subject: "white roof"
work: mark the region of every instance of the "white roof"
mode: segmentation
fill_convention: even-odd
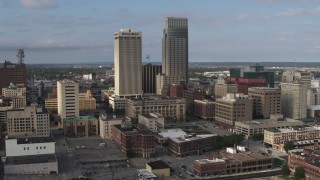
[[[183,129],[177,128],[175,129],[166,129],[162,131],[159,133],[158,134],[165,138],[169,138],[167,137],[173,138],[180,137],[188,134],[182,130]]]

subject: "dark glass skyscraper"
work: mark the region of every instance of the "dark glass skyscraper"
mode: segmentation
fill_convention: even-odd
[[[179,17],[167,17],[165,21],[165,27],[163,32],[162,47],[162,74],[157,77],[157,93],[159,93],[164,85],[169,84],[176,84],[182,81],[188,84],[188,19]]]

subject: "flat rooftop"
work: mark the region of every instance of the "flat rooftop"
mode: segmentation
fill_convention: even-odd
[[[199,135],[193,136],[189,135],[191,136],[174,137],[168,137],[172,140],[178,143],[182,143],[185,142],[198,140],[207,138],[217,136],[216,134],[208,134],[206,135]]]
[[[93,116],[78,116],[76,117],[68,117],[63,119],[64,122],[68,122],[81,121],[89,121],[98,120]]]
[[[239,152],[234,154],[230,153],[229,153],[225,151],[223,154],[229,159],[234,159],[240,161],[249,161],[260,160],[267,159],[271,158],[271,157],[263,155],[262,154],[249,151],[245,152]]]
[[[42,143],[55,142],[55,141],[54,137],[50,136],[51,137],[35,137],[21,138],[17,138],[17,144],[25,144],[38,143]]]
[[[278,133],[278,132],[281,133],[279,132],[284,133],[289,133],[296,132],[309,131],[320,130],[320,126],[294,126],[295,127],[287,128],[280,128],[282,129],[272,128],[266,130],[268,131]]]
[[[163,130],[159,133],[158,134],[165,138],[169,138],[170,137],[174,138],[175,137],[179,137],[187,135],[187,133],[182,130],[183,129],[177,128],[175,129],[167,129]]]
[[[156,176],[151,172],[146,169],[138,169],[137,172],[138,172],[138,176],[141,177],[141,176],[148,179],[150,178],[154,178],[158,177]]]
[[[208,164],[221,162],[221,163],[226,161],[222,159],[215,158],[213,159],[205,159],[195,160],[196,163],[201,164]]]
[[[303,123],[304,122],[297,120],[285,118],[284,120],[280,120],[266,119],[259,119],[250,121],[236,122],[234,123],[238,124],[255,125],[260,125],[267,124],[272,125],[270,124],[286,123],[297,123],[301,122],[302,125]]]
[[[152,169],[164,169],[169,168],[169,165],[164,162],[165,161],[160,160],[159,161],[155,161],[147,163]]]
[[[30,164],[43,163],[56,162],[56,156],[53,154],[47,154],[45,155],[40,155],[24,156],[10,157],[6,157],[6,165],[13,165],[26,164]]]

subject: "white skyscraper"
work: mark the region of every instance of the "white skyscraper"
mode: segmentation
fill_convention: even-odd
[[[67,117],[74,117],[79,116],[79,84],[73,81],[69,80],[63,80],[57,82],[57,92],[58,110],[58,114],[61,118],[61,120],[62,120]]]
[[[142,32],[133,31],[132,29],[122,29],[114,34],[114,58],[115,80],[115,95],[120,97],[137,96],[142,94],[142,44]]]

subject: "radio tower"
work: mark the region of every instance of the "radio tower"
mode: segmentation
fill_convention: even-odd
[[[24,49],[18,49],[17,52],[18,50],[17,55],[18,59],[19,57],[19,64],[24,64],[24,57],[25,59]]]

